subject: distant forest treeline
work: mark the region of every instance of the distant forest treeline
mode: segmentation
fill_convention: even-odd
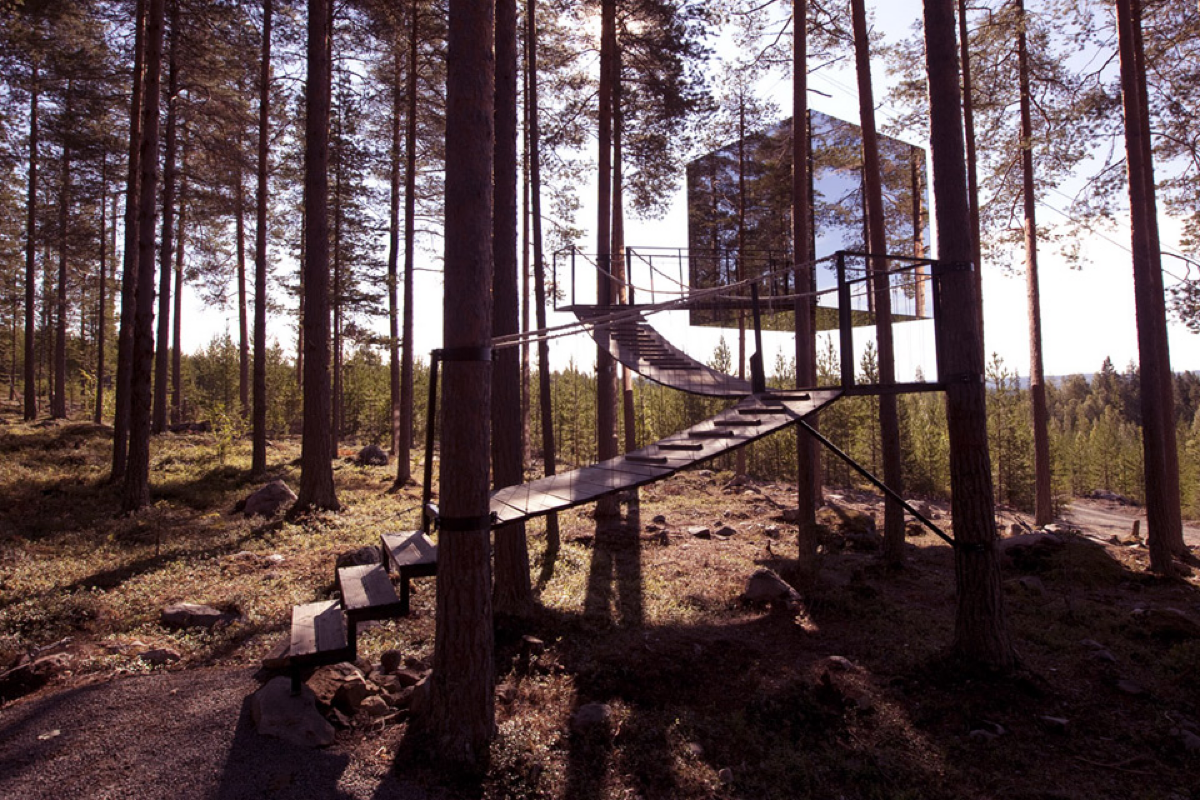
[[[1140,504],[1145,496],[1138,367],[1132,363],[1119,372],[1108,358],[1090,378],[1079,373],[1047,381],[1054,491],[1058,502],[1096,492],[1113,492]],[[1026,385],[996,356],[988,364],[989,435],[996,500],[1028,512],[1034,500],[1032,425]],[[240,404],[238,343],[227,333],[196,354],[182,356],[184,421],[206,420],[236,438],[249,430]],[[939,393],[901,395],[899,401],[906,492],[911,495],[945,496],[949,495],[948,444],[943,399]],[[389,372],[386,353],[367,345],[349,351],[342,366],[344,424],[338,435],[345,448],[373,443],[387,446],[390,435]],[[596,461],[595,379],[589,368],[571,366],[552,375],[552,394],[560,467],[582,466]],[[724,401],[689,395],[639,379],[634,382],[635,431],[639,447],[703,420],[727,405]],[[882,471],[876,398],[844,398],[820,415],[821,432],[875,474]],[[1175,374],[1176,427],[1185,515],[1200,518],[1200,378],[1194,371]],[[268,433],[273,437],[299,434],[303,399],[293,355],[276,347],[268,350]],[[787,482],[796,476],[794,428],[749,445],[747,463],[750,478]],[[80,365],[94,362],[75,339],[70,350],[69,406],[81,417],[94,404],[95,377]],[[535,388],[529,395],[527,449],[530,474],[539,474],[540,412]],[[823,458],[824,484],[834,487],[850,487],[862,481],[845,463],[831,456]],[[836,353],[828,349],[820,354],[820,383],[835,386],[841,370]],[[767,383],[778,388],[791,386],[792,362],[777,359]],[[722,341],[708,363],[717,370],[734,372],[731,350]],[[427,398],[428,364],[417,361],[414,396]],[[415,410],[414,442],[425,441],[426,409],[422,399]],[[870,379],[876,369],[874,350],[869,348],[858,365],[860,375]],[[19,397],[20,386],[0,370],[10,401]],[[734,469],[733,454],[717,459],[716,469]],[[108,392],[106,418],[111,418],[112,392]],[[44,396],[48,389],[44,376],[38,390]]]

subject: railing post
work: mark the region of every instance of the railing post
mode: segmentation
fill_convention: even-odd
[[[759,291],[757,282],[752,282],[750,286],[756,351],[750,358],[752,389],[753,393],[758,394],[766,391],[762,346],[760,305],[759,300]]]
[[[436,349],[431,352],[426,425],[426,446],[421,509],[421,524],[422,532],[429,533],[431,522],[428,509],[432,498],[432,475],[434,440],[434,436],[437,408],[437,384],[442,350]]]
[[[940,292],[940,283],[944,270],[940,261],[933,261],[930,266],[932,303],[933,307],[932,313],[933,317],[935,346],[935,366],[938,384],[943,382],[942,367],[944,362],[942,354],[943,347],[941,323]],[[982,302],[982,298],[977,298],[978,302]]]
[[[839,305],[838,309],[840,342],[841,379],[843,391],[853,387],[855,383],[854,370],[852,316],[850,287],[846,277],[845,251],[838,251],[836,255]]]
[[[633,255],[631,247],[625,247],[625,258],[626,262],[625,275],[628,305],[635,305],[635,298],[632,271]]]

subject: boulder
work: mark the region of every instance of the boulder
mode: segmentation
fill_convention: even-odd
[[[1044,567],[1051,558],[1065,547],[1066,541],[1055,533],[1029,533],[998,540],[996,545],[998,552],[1007,563],[1019,570],[1035,570]]]
[[[51,681],[56,675],[70,666],[70,657],[65,654],[54,654],[26,661],[0,674],[0,702],[16,698],[37,690]]]
[[[154,648],[143,652],[138,656],[141,660],[152,666],[161,666],[181,660],[182,656],[178,651],[171,648]]]
[[[281,480],[276,480],[267,484],[246,498],[243,510],[245,517],[257,515],[272,517],[284,507],[295,501],[298,496]]]
[[[366,466],[386,466],[389,462],[389,456],[382,448],[375,444],[369,444],[360,450],[357,457],[358,464]]]
[[[753,605],[767,604],[788,606],[802,602],[800,595],[776,573],[772,569],[762,568],[755,571],[748,581],[743,596],[744,601]]]
[[[307,685],[313,691],[315,700],[321,708],[334,707],[349,715],[355,714],[362,703],[366,698],[378,693],[377,688],[370,684],[355,666],[345,663],[323,667],[317,670],[309,680]]]
[[[611,707],[603,703],[589,703],[579,707],[572,716],[570,722],[570,732],[581,735],[587,735],[595,733],[607,733],[612,715]]]
[[[737,530],[729,526],[723,526],[717,530],[715,535],[719,537],[728,538],[737,534]]]
[[[362,547],[339,554],[336,559],[335,565],[337,569],[354,566],[361,566],[381,563],[381,556],[380,549],[373,545],[367,545]]]
[[[190,603],[177,603],[163,608],[160,617],[161,622],[165,627],[180,629],[199,627],[210,629],[220,624],[229,623],[237,619],[237,615],[223,612],[206,605]]]
[[[711,530],[707,527],[699,526],[688,527],[687,532],[693,537],[703,539],[711,539]]]
[[[869,552],[876,552],[882,545],[882,537],[874,530],[859,532],[847,532],[844,537],[845,543],[854,549]]]
[[[382,652],[380,658],[380,663],[381,671],[385,674],[392,674],[402,667],[403,659],[402,652],[397,649],[390,649]]]
[[[371,718],[378,719],[387,716],[392,713],[393,709],[382,697],[376,696],[371,696],[364,699],[358,708],[358,712],[366,715]]]
[[[658,513],[652,520],[653,523],[660,525],[666,525],[667,521],[664,515]]]
[[[844,534],[877,534],[877,527],[875,517],[870,513],[847,506],[840,506],[828,503],[817,511],[816,518],[817,523]]]
[[[420,671],[408,668],[394,670],[392,674],[396,679],[400,687],[405,688],[414,686],[421,682],[423,677]]]
[[[1141,632],[1156,638],[1171,641],[1180,641],[1200,638],[1200,623],[1178,609],[1164,607],[1160,608],[1138,608],[1131,612],[1130,617],[1132,623]]]
[[[303,747],[322,747],[331,744],[334,738],[334,727],[318,712],[315,694],[308,686],[302,686],[300,695],[292,696],[290,679],[281,676],[270,680],[251,697],[251,716],[259,734],[278,738]]]

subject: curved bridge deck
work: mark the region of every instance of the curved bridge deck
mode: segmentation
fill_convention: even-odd
[[[672,345],[640,315],[632,319],[623,319],[589,329],[594,337],[598,329],[609,331],[608,350],[618,362],[648,379],[669,387],[695,394],[718,397],[741,398],[753,393],[750,381],[716,371]],[[612,307],[578,307],[572,310],[584,322],[612,313]]]
[[[491,496],[490,510],[496,515],[494,525],[516,522],[593,501],[605,495],[626,490],[664,478],[682,469],[715,457],[789,426],[829,405],[841,395],[840,390],[828,390],[768,392],[747,397],[732,407],[690,428],[667,437],[644,448],[576,470],[497,490]]]

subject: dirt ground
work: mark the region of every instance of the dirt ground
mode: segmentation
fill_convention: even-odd
[[[260,684],[256,669],[268,638],[283,634],[284,615],[271,611],[253,639],[228,633],[229,648],[206,649],[181,637],[171,641],[186,653],[183,662],[136,676],[122,670],[64,674],[44,689],[0,707],[0,798],[337,798],[508,797],[613,800],[620,798],[1023,798],[1027,800],[1200,800],[1200,700],[1200,638],[1148,629],[1139,613],[1162,608],[1200,619],[1200,578],[1167,581],[1148,574],[1145,547],[1108,541],[1125,536],[1141,510],[1102,500],[1076,501],[1063,521],[1082,530],[1059,549],[1004,564],[1005,613],[1022,668],[1002,677],[964,670],[946,655],[954,634],[954,562],[952,549],[928,533],[913,531],[902,572],[885,571],[876,554],[836,535],[825,541],[821,577],[800,616],[746,605],[738,598],[749,575],[762,566],[788,574],[795,535],[783,512],[792,490],[782,485],[734,485],[726,475],[698,470],[642,489],[639,502],[628,502],[620,529],[603,530],[581,509],[563,515],[563,553],[533,618],[497,633],[498,735],[487,780],[466,791],[407,755],[404,722],[383,726],[354,722],[325,750],[302,750],[255,733],[247,700]],[[371,631],[369,654],[387,645],[426,660],[432,651],[434,594],[429,583],[415,587],[413,617]],[[227,548],[259,547],[299,566],[309,554],[327,576],[332,554],[312,551],[312,533],[264,530]],[[612,730],[600,738],[574,735],[569,721],[575,708],[601,702],[612,709]],[[281,580],[275,569],[233,570],[235,553],[213,557],[243,594],[243,613],[253,613],[252,582]],[[837,505],[883,520],[879,498],[859,492],[830,492]],[[523,634],[542,638],[547,652],[533,665],[520,666],[516,656]],[[102,596],[110,600],[142,578],[123,574]],[[539,528],[529,532],[536,570],[542,552]],[[948,504],[932,502],[928,509],[948,528]],[[320,581],[301,572],[305,592],[322,592]],[[1200,526],[1188,525],[1189,542],[1200,546]],[[138,567],[151,575],[159,562]]]

